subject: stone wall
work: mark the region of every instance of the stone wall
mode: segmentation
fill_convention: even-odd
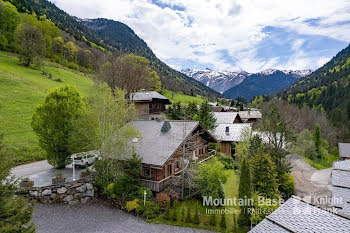
[[[24,194],[32,199],[36,200],[42,203],[48,204],[57,203],[66,203],[70,205],[81,203],[86,203],[90,201],[96,197],[96,189],[93,185],[93,176],[89,177],[85,177],[78,180],[61,184],[52,185],[43,187],[34,187],[24,192]]]

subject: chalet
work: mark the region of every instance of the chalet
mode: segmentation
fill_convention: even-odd
[[[219,142],[220,140],[220,152],[221,152],[227,155],[231,155],[231,156],[235,154],[235,143],[241,142],[243,138],[242,137],[245,131],[250,132],[253,126],[249,123],[223,123],[217,125],[213,132],[213,133]]]
[[[338,143],[339,152],[339,156],[343,159],[350,159],[350,143]]]
[[[237,112],[214,112],[214,116],[216,119],[216,124],[226,124],[241,123],[243,122],[240,116]]]
[[[132,124],[140,133],[142,137],[133,139],[132,142],[134,144],[136,152],[142,159],[143,165],[143,170],[142,174],[144,184],[152,190],[158,192],[164,190],[167,186],[171,185],[172,180],[182,171],[183,164],[183,149],[185,148],[186,153],[191,160],[203,159],[208,152],[208,142],[216,142],[216,139],[207,131],[203,128],[199,122],[195,121],[169,121],[153,120],[151,121],[143,120],[133,121]]]
[[[350,226],[350,219],[347,217],[313,205],[297,197],[294,196],[289,199],[277,209],[269,215],[257,225],[248,232],[251,233],[264,233],[268,232],[289,233],[304,233],[315,232],[319,233],[340,232],[349,232]]]
[[[166,110],[166,105],[171,104],[171,102],[169,99],[155,91],[144,91],[140,92],[136,92],[131,94],[131,100],[134,104],[135,105],[136,113],[143,118],[151,119],[152,114],[156,119],[156,116],[161,114],[165,114]]]
[[[334,210],[338,212],[349,217],[350,217],[350,160],[344,160],[342,161],[336,161],[333,163],[332,176],[332,195],[334,202],[333,201],[333,206]]]
[[[244,129],[251,130],[251,124],[242,124],[242,120],[237,112],[215,112],[214,115],[216,119],[216,127],[213,131],[213,133],[218,140],[221,141],[220,152],[229,155],[233,155],[235,152],[234,147],[234,143],[241,141],[241,136],[244,131]]]
[[[248,123],[255,123],[260,121],[262,117],[262,115],[260,111],[256,110],[252,111],[239,111],[239,114],[243,122]]]

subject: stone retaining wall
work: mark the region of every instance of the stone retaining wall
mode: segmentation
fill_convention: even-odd
[[[96,197],[96,189],[93,185],[93,176],[89,177],[85,177],[78,180],[61,184],[52,185],[43,187],[34,187],[24,192],[25,195],[30,197],[30,198],[46,204],[59,203],[66,203],[70,205],[81,203],[86,203],[90,201]]]

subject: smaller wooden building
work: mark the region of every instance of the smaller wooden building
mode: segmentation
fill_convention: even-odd
[[[130,98],[133,103],[134,103],[136,111],[137,114],[141,116],[142,115],[151,115],[164,114],[166,111],[166,105],[168,105],[172,103],[169,99],[155,91],[141,91],[143,92],[138,92],[132,93]]]
[[[239,114],[241,118],[244,123],[255,123],[260,121],[262,117],[262,116],[261,112],[257,110],[252,110],[254,111],[239,111],[238,115]]]

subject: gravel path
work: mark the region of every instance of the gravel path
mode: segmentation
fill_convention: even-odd
[[[161,224],[151,224],[146,222],[140,218],[113,207],[108,206],[108,204],[98,200],[97,202],[83,205],[72,206],[64,205],[50,205],[36,204],[34,209],[33,220],[37,227],[37,233],[58,233],[67,232],[100,233],[151,233],[174,232],[180,233],[190,232],[210,232],[204,230],[172,226]]]
[[[297,155],[291,154],[287,158],[291,161],[292,165],[291,173],[295,180],[295,195],[299,196],[303,198],[307,197],[309,201],[313,202],[313,198],[318,197],[331,197],[331,181],[330,177],[331,173],[331,168],[320,170],[318,170],[311,166],[301,157]]]

